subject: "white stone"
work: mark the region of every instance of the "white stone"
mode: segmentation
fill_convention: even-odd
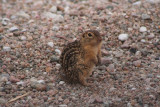
[[[112,87],[108,90],[111,92],[117,89],[116,88]]]
[[[46,73],[48,72],[43,72],[44,75],[48,74]]]
[[[145,39],[141,39],[141,42],[144,43],[147,41]]]
[[[128,34],[120,34],[118,37],[119,40],[124,41],[128,39]]]
[[[141,5],[141,1],[136,1],[138,2],[135,2],[131,5],[139,6],[137,5]]]
[[[3,18],[2,21],[9,21],[11,20],[7,18]]]
[[[2,21],[2,25],[6,26],[8,23],[6,21]]]
[[[73,41],[77,40],[77,38],[73,38]]]
[[[37,79],[34,77],[33,77],[29,80],[32,82],[37,82]]]
[[[127,107],[134,107],[130,104],[132,103],[127,103]]]
[[[144,21],[145,20],[150,19],[150,16],[147,14],[142,14],[141,17]]]
[[[5,18],[3,18],[2,21],[2,25],[6,26],[10,20],[11,19]]]
[[[9,31],[12,32],[19,30],[18,29],[18,27],[14,26],[10,28]]]
[[[34,1],[32,0],[25,0],[25,3],[32,3]]]
[[[3,49],[5,51],[10,51],[11,49],[12,48],[8,46],[4,46]]]
[[[39,0],[37,1],[35,0],[35,1],[33,5],[36,6],[40,6],[44,4],[43,1]],[[33,0],[33,1],[34,1],[34,0]]]
[[[36,82],[41,83],[45,83],[45,81],[43,80],[39,80]]]
[[[17,18],[14,14],[13,16],[12,14],[11,19],[13,19],[13,20]]]
[[[61,51],[59,49],[55,49],[55,53],[56,52],[59,54],[61,54]]]
[[[22,81],[20,81],[15,84],[19,85],[23,85],[25,83]]]
[[[60,64],[56,64],[56,67],[60,68],[61,65]]]
[[[22,32],[26,32],[28,30],[24,28],[23,30],[22,28]]]
[[[160,75],[157,75],[157,78],[160,78]]]
[[[55,25],[52,27],[53,32],[54,31],[58,31],[59,29],[59,27]]]
[[[23,42],[24,40],[25,42],[26,38],[25,36],[21,36],[20,38]]]
[[[143,26],[141,27],[140,27],[139,31],[142,32],[146,32],[147,30],[147,28]]]
[[[148,39],[153,39],[155,37],[154,33],[150,33],[152,34],[148,35]]]
[[[69,6],[67,6],[68,7],[65,7],[64,11],[66,11],[64,12],[68,14],[69,12]]]
[[[29,24],[34,22],[34,20],[29,20],[28,22]]]
[[[65,83],[64,81],[60,81],[59,84],[61,85]]]
[[[149,3],[154,4],[158,3],[156,4],[160,3],[160,0],[145,0]]]
[[[52,6],[49,11],[54,13],[57,12],[57,7],[56,6]]]
[[[1,76],[3,77],[0,77],[0,82],[7,82],[8,80],[9,79],[5,76]]]
[[[137,89],[133,87],[131,90],[135,90]]]
[[[132,31],[134,29],[132,28],[128,28],[128,31]]]
[[[59,107],[67,107],[67,105],[66,104],[63,104],[59,105]]]
[[[55,14],[50,12],[46,12],[42,15],[46,18],[51,19],[55,22],[63,22],[64,21],[64,17],[61,15]]]
[[[29,19],[30,17],[28,14],[23,11],[21,11],[16,14],[17,16]]]
[[[51,47],[55,46],[54,45],[53,42],[48,42],[47,45]]]

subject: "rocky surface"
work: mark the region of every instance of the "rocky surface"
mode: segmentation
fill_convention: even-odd
[[[0,3],[0,106],[25,107],[34,107],[38,106],[45,107],[72,107],[76,106],[81,107],[95,106],[100,107],[160,107],[160,12],[160,0],[76,0],[1,0]],[[102,64],[94,69],[94,72],[89,81],[93,86],[89,87],[85,87],[78,84],[72,85],[65,83],[59,76],[59,71],[60,65],[58,62],[63,46],[68,43],[78,39],[80,34],[87,29],[97,29],[103,34],[102,59]],[[12,99],[25,94],[31,91],[31,93],[15,101],[7,103]]]

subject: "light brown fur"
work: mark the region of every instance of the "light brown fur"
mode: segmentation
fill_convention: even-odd
[[[80,41],[77,41],[67,45],[64,49],[61,56],[61,63],[63,72],[70,83],[75,83],[76,81],[74,80],[78,80],[82,85],[88,85],[90,84],[86,82],[86,80],[92,73],[94,66],[101,62],[101,49],[102,41],[101,36],[98,31],[94,30],[89,30],[87,31],[81,35]],[[77,59],[72,63],[73,58]],[[76,46],[73,45],[75,44]],[[70,48],[67,48],[68,47]],[[69,53],[70,52],[72,53]],[[70,55],[71,54],[73,55]]]

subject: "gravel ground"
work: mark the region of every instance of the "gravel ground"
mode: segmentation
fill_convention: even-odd
[[[0,3],[0,103],[1,107],[7,106],[8,107],[89,107],[160,107],[160,0],[78,0],[1,0]],[[95,85],[89,87],[85,87],[78,84],[76,85],[71,85],[66,83],[58,77],[60,65],[58,61],[63,46],[69,42],[74,41],[84,31],[90,29],[97,29],[104,35],[102,51],[102,64],[94,69],[94,72],[89,81]],[[9,101],[26,93],[28,94],[14,101]]]

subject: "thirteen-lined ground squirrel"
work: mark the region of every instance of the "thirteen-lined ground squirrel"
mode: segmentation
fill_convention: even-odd
[[[64,76],[67,81],[67,82],[71,83],[75,83],[79,82],[83,85],[88,85],[90,84],[86,82],[87,77],[89,77],[92,73],[92,69],[93,71],[94,66],[101,62],[101,48],[102,40],[101,36],[99,32],[95,30],[89,30],[85,32],[81,35],[79,42],[77,40],[71,43],[70,43],[66,46],[64,48],[61,55],[60,60],[62,72]]]

